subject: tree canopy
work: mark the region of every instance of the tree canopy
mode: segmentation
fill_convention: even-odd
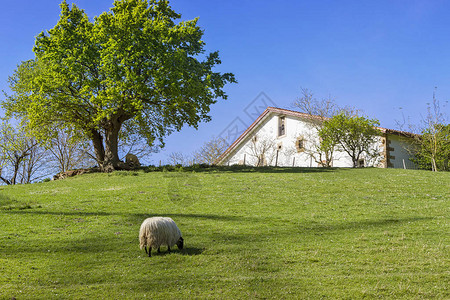
[[[39,146],[35,139],[31,137],[27,134],[26,129],[21,127],[17,128],[10,124],[9,120],[4,119],[0,125],[0,181],[9,185],[14,185],[18,183],[29,183],[45,174],[37,174],[37,170],[41,166],[46,155],[45,150]]]
[[[217,51],[205,55],[202,29],[197,25],[197,19],[175,23],[182,16],[172,10],[167,1],[117,0],[111,10],[103,13],[91,21],[83,10],[74,5],[70,6],[62,1],[60,18],[55,27],[38,35],[34,49],[35,59],[21,63],[9,80],[12,92],[3,103],[6,112],[27,122],[29,128],[38,139],[47,140],[51,138],[56,126],[79,132],[86,138],[92,141],[98,165],[105,171],[120,167],[117,142],[119,134],[137,134],[146,140],[149,145],[164,146],[164,137],[174,131],[178,131],[185,125],[196,127],[202,121],[209,121],[210,105],[216,102],[218,98],[228,98],[223,89],[227,83],[236,82],[233,74],[214,72],[213,68],[221,62]]]
[[[319,133],[323,147],[337,147],[345,151],[351,158],[353,163],[353,167],[358,167],[358,163],[360,158],[363,153],[368,157],[372,158],[379,155],[379,150],[373,147],[377,137],[381,135],[381,131],[375,127],[379,125],[378,119],[368,119],[364,117],[352,116],[347,114],[341,113],[324,122],[324,124]]]
[[[301,111],[308,114],[318,121],[310,122],[308,126],[314,129],[318,132],[323,128],[325,121],[339,114],[351,115],[355,115],[361,112],[360,110],[353,107],[347,106],[342,107],[336,103],[334,99],[330,96],[328,98],[316,99],[311,91],[306,88],[302,88],[302,95],[294,101],[292,105]],[[308,150],[307,148],[305,152],[320,165],[324,167],[331,167],[333,160],[334,151],[337,145],[337,141],[330,136],[326,135],[333,133],[323,131],[321,141],[317,141],[310,131],[305,133],[310,145]]]
[[[419,146],[415,155],[414,162],[418,163],[419,167],[425,169],[429,169],[435,171],[448,171],[450,168],[450,124],[445,125],[443,124],[432,124],[434,125],[423,130],[421,135],[417,137]]]

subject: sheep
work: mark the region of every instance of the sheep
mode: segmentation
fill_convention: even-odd
[[[181,235],[181,232],[174,221],[168,217],[152,217],[144,220],[140,228],[139,237],[140,245],[140,249],[144,248],[149,257],[151,257],[151,253],[152,247],[160,253],[160,245],[168,245],[168,252],[171,251],[170,247],[172,247],[176,244],[179,250],[183,249],[184,240]],[[149,247],[148,252],[147,251],[147,246]]]

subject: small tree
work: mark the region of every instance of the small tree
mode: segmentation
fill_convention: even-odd
[[[421,135],[417,137],[420,146],[417,149],[413,161],[419,164],[419,167],[423,169],[430,169],[434,171],[446,171],[450,170],[450,124],[446,125],[440,124],[433,124],[433,126],[424,130]]]
[[[305,138],[309,143],[309,147],[304,151],[320,165],[326,167],[330,167],[333,157],[334,145],[318,142],[314,135],[317,132],[323,127],[323,122],[328,119],[337,114],[339,110],[339,108],[331,97],[319,100],[314,97],[312,92],[306,88],[302,88],[302,96],[296,99],[293,104],[294,108],[298,109],[303,112],[311,116],[311,122],[308,123],[308,127],[314,130],[310,130],[304,134]]]
[[[35,146],[30,148],[29,154],[22,162],[21,170],[19,172],[19,179],[21,184],[30,183],[46,177],[52,173],[53,169],[49,163],[49,154],[46,148],[40,145],[36,144]],[[29,143],[34,144],[36,140],[30,139]]]
[[[375,119],[367,119],[363,117],[351,116],[341,113],[324,122],[323,128],[319,131],[319,135],[322,141],[321,143],[327,145],[337,145],[337,147],[346,152],[351,158],[353,163],[353,167],[358,167],[358,163],[362,154],[365,153],[368,157],[373,158],[380,155],[378,149],[373,147],[377,139],[377,137],[381,135],[381,131],[375,127],[379,125],[379,121]]]
[[[324,167],[331,167],[334,151],[337,145],[335,141],[330,138],[320,141],[317,139],[315,134],[322,129],[325,121],[341,113],[349,116],[359,114],[359,110],[348,106],[342,107],[336,104],[335,100],[331,97],[325,98],[320,100],[316,99],[311,91],[305,88],[302,88],[302,96],[296,99],[292,105],[295,108],[311,116],[311,122],[308,122],[308,127],[314,130],[310,130],[304,134],[305,138],[308,142],[309,147],[304,149],[306,153],[315,160],[315,162]]]
[[[275,140],[267,136],[255,135],[251,140],[248,146],[250,152],[250,156],[254,157],[255,165],[256,167],[262,166],[271,165],[274,159],[276,159],[276,147]]]
[[[423,128],[420,135],[417,136],[420,147],[416,155],[418,159],[417,161],[422,168],[428,163],[431,167],[431,171],[448,170],[448,164],[450,149],[449,132],[450,125],[445,125],[448,117],[440,110],[442,109],[434,91],[433,95],[433,99],[432,103],[428,104],[427,112],[427,116],[422,120]]]
[[[35,139],[28,136],[23,127],[16,129],[6,121],[0,125],[0,180],[9,185],[14,185],[18,183],[29,183],[34,179],[36,179],[36,174],[38,167],[42,167],[42,161],[45,156],[45,150],[39,146]]]
[[[80,134],[76,134],[74,130],[65,130],[59,127],[54,129],[57,135],[51,139],[49,147],[50,156],[58,171],[59,172],[64,172],[72,169],[88,167],[95,164],[95,160],[89,152],[90,146],[87,140],[80,138]]]
[[[195,163],[212,165],[221,154],[227,149],[229,145],[227,141],[223,138],[217,137],[218,138],[213,138],[205,143],[201,148],[195,151],[193,155],[193,159]]]
[[[292,105],[299,110],[312,116],[318,117],[321,121],[325,121],[326,119],[330,118],[339,113],[342,109],[336,104],[334,98],[330,97],[319,100],[315,98],[312,92],[308,89],[302,87],[302,96],[296,99]]]
[[[178,165],[187,166],[192,165],[193,161],[192,157],[181,152],[173,152],[169,154],[168,159],[168,164],[174,166]]]
[[[408,131],[412,133],[412,141],[404,147],[407,152],[415,156],[411,160],[419,165],[420,168],[434,171],[449,170],[450,153],[449,136],[450,126],[448,116],[445,112],[445,109],[441,109],[441,105],[439,101],[436,97],[436,91],[434,91],[432,102],[427,104],[427,112],[426,116],[421,118],[420,122],[416,124],[412,123],[409,117],[407,122],[403,116],[403,122],[396,122],[401,131],[406,126]],[[444,104],[443,108],[447,107]]]

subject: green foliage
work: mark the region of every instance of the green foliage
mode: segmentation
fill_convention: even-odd
[[[358,162],[362,154],[365,154],[366,158],[372,159],[379,155],[379,150],[374,145],[381,134],[380,130],[375,127],[379,125],[379,121],[375,119],[368,119],[364,117],[352,116],[342,113],[324,121],[323,127],[319,131],[319,135],[321,139],[321,146],[324,150],[337,147],[346,152],[352,159],[354,168],[358,166]]]
[[[432,102],[427,103],[427,115],[422,120],[421,130],[417,130],[416,133],[421,133],[415,135],[415,143],[412,149],[417,150],[415,161],[421,168],[428,169],[435,171],[449,170],[450,150],[450,125],[448,122],[448,117],[442,109],[434,91]]]
[[[219,98],[227,98],[223,88],[226,83],[235,82],[233,74],[213,72],[213,67],[221,62],[217,51],[209,54],[203,60],[199,60],[205,51],[202,39],[203,30],[197,25],[197,19],[175,23],[180,16],[171,9],[167,1],[122,0],[114,2],[113,8],[90,21],[86,13],[75,5],[69,6],[66,1],[62,1],[60,19],[54,28],[37,36],[34,49],[35,59],[22,63],[10,79],[12,93],[3,104],[8,114],[27,119],[29,126],[39,139],[51,139],[54,123],[74,129],[85,137],[92,140],[99,165],[103,168],[118,167],[117,141],[120,130],[124,136],[136,134],[146,139],[149,145],[164,145],[164,137],[186,125],[197,128],[200,121],[210,121],[209,108]]]
[[[339,114],[352,115],[360,114],[360,110],[349,106],[342,107],[337,104],[333,98],[329,97],[328,98],[316,99],[311,91],[306,88],[302,88],[302,96],[298,98],[294,101],[293,106],[298,108],[301,111],[310,115],[314,119],[319,121],[315,122],[310,122],[308,126],[318,132],[323,128],[323,122]],[[310,138],[306,137],[309,141],[309,147],[304,151],[319,165],[325,167],[331,167],[333,160],[334,151],[338,143],[324,131],[323,134],[324,138],[320,141],[316,141],[316,137],[312,136]]]
[[[38,146],[34,138],[30,137],[26,129],[22,126],[14,127],[8,120],[4,120],[0,125],[0,180],[4,183],[11,185],[18,183],[30,183],[34,178],[37,166],[43,159],[45,155],[45,150]]]
[[[168,174],[164,172],[139,172],[139,176],[117,176],[98,173],[79,176],[64,180],[28,185],[0,187],[0,299],[162,299],[299,299],[449,299],[448,247],[449,237],[448,207],[450,174],[396,169],[253,168],[240,166],[223,168],[215,167],[204,172]],[[170,255],[163,246],[160,253],[148,258],[138,244],[139,226],[146,217],[169,216],[175,220],[183,233],[186,245],[182,252],[175,248]],[[169,191],[177,192],[177,198],[168,198]],[[170,189],[175,180],[185,183]]]
[[[436,168],[436,171],[450,171],[450,124],[445,125],[441,124],[434,124],[433,126],[422,131],[422,134],[419,138],[419,146],[418,150],[415,154],[413,161],[417,163],[420,168],[430,170]]]

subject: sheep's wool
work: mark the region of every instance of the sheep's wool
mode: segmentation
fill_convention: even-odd
[[[168,217],[154,217],[150,218],[147,218],[142,224],[140,228],[139,238],[140,242],[140,248],[149,247],[156,249],[162,245],[166,245],[170,247],[174,246],[177,242],[181,236],[181,232],[174,221]]]

